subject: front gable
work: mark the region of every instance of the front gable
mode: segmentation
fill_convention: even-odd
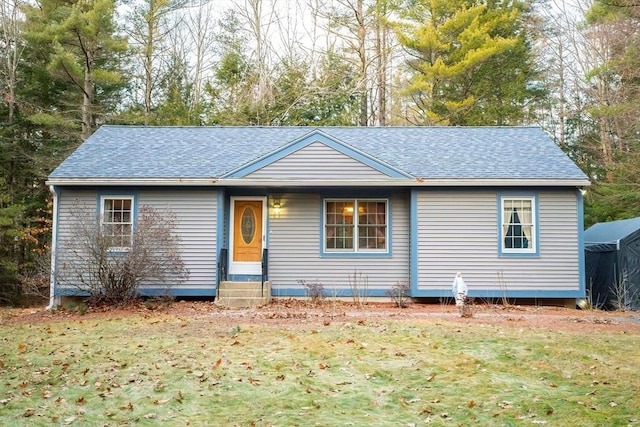
[[[353,148],[319,130],[315,130],[299,139],[288,144],[271,153],[226,174],[224,178],[274,179],[301,180],[375,180],[395,178],[411,178],[411,176],[379,160],[368,154]]]

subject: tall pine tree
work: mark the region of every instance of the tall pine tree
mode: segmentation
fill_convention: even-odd
[[[127,46],[126,40],[116,34],[114,19],[115,6],[113,0],[40,0],[38,4],[27,8],[27,39],[32,43],[42,46],[44,50],[47,71],[55,79],[69,84],[69,90],[64,92],[65,98],[62,104],[43,113],[40,119],[43,123],[76,123],[79,118],[82,139],[86,139],[95,129],[98,118],[116,105],[115,98],[122,82],[119,61]],[[79,109],[80,117],[75,115]]]
[[[400,12],[403,20],[396,25],[396,32],[400,42],[410,56],[408,63],[411,77],[404,90],[415,108],[415,113],[409,115],[408,119],[416,124],[439,125],[505,125],[522,123],[526,104],[537,94],[530,83],[535,77],[531,49],[526,34],[524,16],[527,4],[520,2],[489,2],[478,0],[410,0]]]

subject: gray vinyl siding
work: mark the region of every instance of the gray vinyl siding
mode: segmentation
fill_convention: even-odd
[[[217,269],[216,245],[217,241],[217,192],[213,190],[201,191],[180,190],[128,191],[118,190],[115,195],[136,195],[138,212],[143,205],[148,205],[160,210],[169,209],[176,217],[176,231],[181,237],[182,258],[189,273],[188,280],[176,286],[174,283],[163,284],[149,283],[149,286],[166,286],[195,289],[215,289]],[[98,216],[98,194],[109,194],[92,190],[73,190],[61,189],[58,204],[58,222],[56,260],[57,270],[61,275],[58,281],[58,288],[64,288],[71,278],[64,269],[73,263],[69,251],[74,243],[74,228],[79,224],[75,214],[78,209],[74,206],[79,206],[86,212]]]
[[[63,189],[59,192],[58,207],[58,215],[55,259],[55,274],[57,285],[57,290],[65,289],[72,293],[78,291],[79,284],[73,272],[78,270],[78,261],[71,251],[79,250],[77,228],[79,224],[96,219],[98,203],[96,191],[82,190],[75,191]],[[93,213],[94,217],[92,219],[89,213]]]
[[[385,174],[338,151],[319,142],[315,142],[303,148],[248,175],[247,178],[293,179],[306,180],[323,180],[340,178],[345,180],[356,179],[372,179],[389,178]]]
[[[168,209],[175,214],[177,221],[176,231],[181,237],[182,259],[189,272],[189,279],[179,287],[198,288],[210,288],[215,287],[217,280],[217,225],[218,221],[217,208],[218,199],[216,190],[180,190],[164,190],[139,192],[138,206],[147,205],[160,210]]]
[[[456,272],[461,271],[471,290],[531,291],[534,296],[536,292],[559,291],[574,291],[580,288],[580,271],[577,198],[575,191],[538,191],[539,257],[498,257],[498,193],[494,191],[422,191],[417,194],[417,229],[418,291],[449,290]]]
[[[269,217],[269,278],[271,282],[274,296],[282,295],[289,289],[304,289],[297,280],[304,280],[309,282],[320,281],[328,292],[336,296],[347,295],[350,288],[349,277],[355,274],[368,277],[368,290],[386,290],[399,281],[409,281],[409,197],[405,194],[393,196],[389,200],[391,216],[391,233],[392,251],[391,256],[383,257],[321,257],[322,203],[323,199],[320,195],[306,194],[283,194],[280,199],[283,207],[279,218]]]

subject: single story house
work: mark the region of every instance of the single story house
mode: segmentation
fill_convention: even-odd
[[[329,295],[348,297],[354,293],[354,281],[369,297],[384,296],[394,284],[409,283],[411,297],[451,297],[451,284],[458,271],[468,283],[470,296],[492,298],[572,299],[585,297],[582,190],[590,181],[539,127],[160,127],[103,125],[49,175],[47,182],[54,195],[52,270],[63,273],[76,220],[71,207],[78,204],[90,207],[99,218],[116,205],[123,214],[116,218],[128,234],[135,225],[137,211],[142,205],[171,209],[178,219],[177,231],[181,238],[181,255],[190,273],[184,283],[145,284],[141,292],[151,294],[167,289],[174,296],[215,297],[223,282],[231,286],[249,281],[265,281],[273,297],[305,296],[304,283],[321,283]],[[51,275],[51,303],[73,292]]]

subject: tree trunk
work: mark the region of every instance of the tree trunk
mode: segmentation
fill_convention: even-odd
[[[386,25],[381,21],[387,14],[386,5],[386,0],[377,0],[376,27],[376,48],[377,70],[377,106],[378,124],[385,127],[387,123],[387,89],[386,85],[387,81],[387,41],[388,35]]]
[[[566,105],[565,96],[565,75],[564,52],[564,46],[561,40],[558,47],[559,51],[558,53],[559,61],[559,99],[558,110],[559,118],[559,143],[562,148],[566,145],[565,116],[565,103]]]
[[[364,19],[363,0],[358,0],[356,8],[356,19],[358,27],[358,31],[357,35],[358,39],[358,54],[360,62],[360,77],[361,81],[360,86],[361,93],[360,98],[360,111],[359,126],[368,126],[368,110],[367,75],[366,36],[366,29]]]
[[[15,120],[16,98],[17,70],[21,55],[21,45],[22,35],[20,29],[20,25],[21,21],[18,16],[19,10],[19,3],[16,1],[11,2],[3,0],[0,4],[0,29],[3,35],[4,53],[4,65],[6,77],[5,84],[7,88],[7,92],[5,98],[8,108],[8,125],[13,124]]]
[[[258,123],[263,125],[262,108],[268,105],[271,100],[271,89],[269,79],[269,60],[267,41],[269,27],[272,22],[274,10],[270,12],[271,14],[265,22],[263,15],[264,0],[246,0],[250,8],[245,14],[248,23],[251,27],[252,36],[254,37],[255,47],[255,54],[257,77],[257,85],[254,99],[257,106],[258,117],[256,117]],[[266,27],[266,31],[262,29]]]
[[[153,58],[155,35],[155,21],[153,18],[154,9],[153,0],[151,0],[150,5],[149,16],[147,19],[147,37],[144,49],[143,63],[145,75],[144,90],[144,115],[145,125],[149,124],[151,114],[152,106],[153,76]]]
[[[86,57],[86,61],[84,74],[83,91],[82,118],[82,139],[85,140],[91,135],[94,127],[94,120],[92,108],[93,106],[94,91],[93,72],[93,55],[87,51],[85,53]]]

